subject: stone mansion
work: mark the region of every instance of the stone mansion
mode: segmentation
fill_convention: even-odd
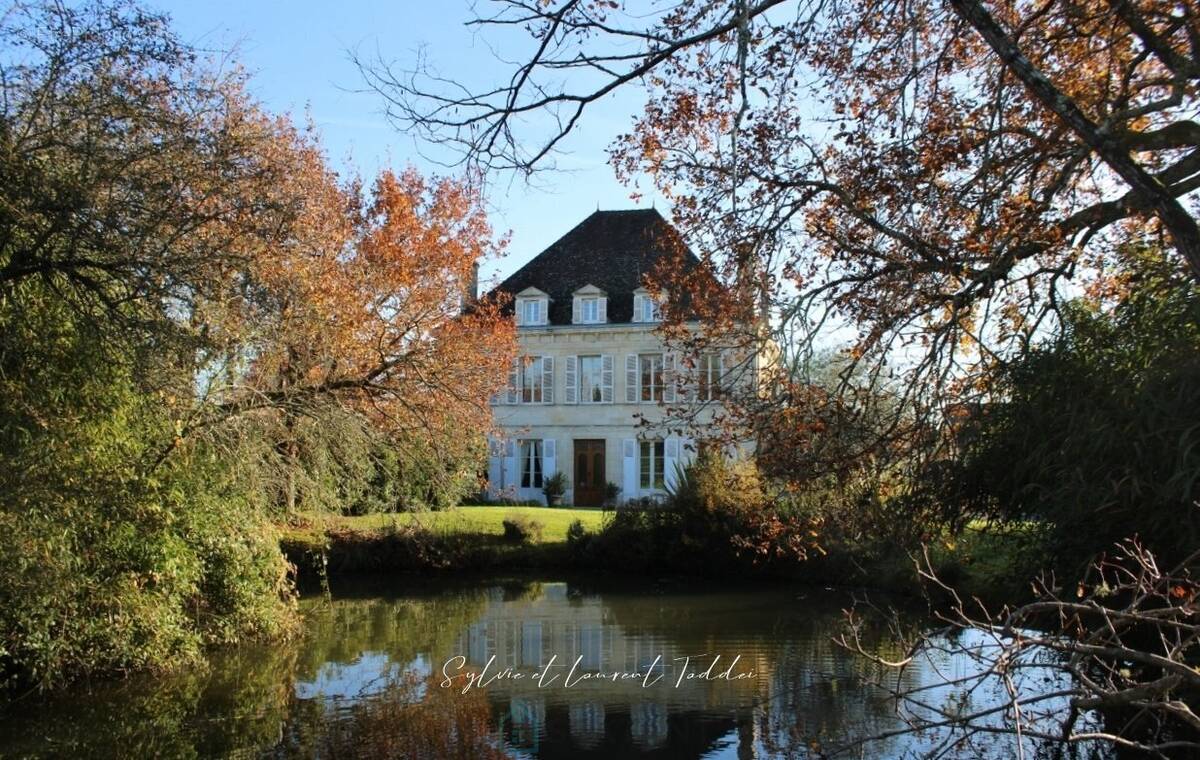
[[[604,502],[606,483],[618,487],[617,504],[639,497],[663,495],[672,483],[678,469],[695,455],[691,439],[667,433],[661,425],[664,405],[676,403],[676,385],[671,379],[678,359],[665,351],[657,331],[660,306],[644,286],[660,257],[683,246],[678,233],[656,210],[596,211],[494,289],[509,295],[518,331],[519,356],[513,362],[506,389],[492,399],[498,433],[489,442],[488,491],[495,496],[543,500],[543,484],[549,475],[561,471],[567,478],[566,504],[598,505]],[[724,370],[721,355],[696,357],[687,391],[689,400],[718,404]],[[699,262],[683,247],[688,265]]]

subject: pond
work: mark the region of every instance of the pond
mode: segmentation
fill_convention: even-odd
[[[703,588],[646,582],[635,586],[524,579],[438,583],[378,579],[334,585],[330,593],[303,598],[304,634],[285,646],[245,646],[217,653],[206,667],[176,674],[76,687],[52,697],[26,697],[0,711],[0,756],[167,757],[355,757],[706,758],[805,757],[847,741],[898,727],[894,701],[870,682],[889,676],[885,669],[832,643],[850,599],[846,593],[805,588]],[[917,662],[902,674],[906,686],[933,683],[966,665],[950,660]],[[930,738],[896,737],[864,747],[865,757],[892,757],[923,748]],[[885,658],[902,656],[884,627],[865,630],[864,643]]]

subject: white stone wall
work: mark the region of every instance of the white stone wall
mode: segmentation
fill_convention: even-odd
[[[626,355],[661,352],[663,347],[652,323],[520,327],[518,338],[521,356],[554,356],[553,404],[498,404],[493,406],[497,424],[506,440],[549,439],[554,441],[555,468],[565,473],[572,487],[574,483],[574,439],[599,439],[605,441],[605,478],[623,488],[619,501],[656,494],[637,487],[635,457],[633,478],[626,470],[623,442],[644,437],[663,437],[677,452],[680,463],[688,462],[695,453],[688,449],[688,441],[680,435],[668,436],[637,425],[639,414],[651,422],[660,423],[663,417],[659,403],[626,403]],[[613,403],[564,403],[566,356],[613,355]],[[498,442],[489,463],[490,490],[496,492],[519,482],[519,470],[510,472],[512,465],[504,461],[511,452]],[[520,499],[542,499],[541,489],[517,489],[514,495]],[[566,494],[565,503],[573,503],[573,487]],[[668,478],[673,468],[667,467]]]

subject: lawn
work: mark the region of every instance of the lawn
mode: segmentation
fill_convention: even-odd
[[[499,536],[503,534],[502,520],[511,515],[519,515],[539,522],[543,526],[541,543],[565,542],[568,526],[578,518],[591,533],[601,528],[605,513],[596,509],[519,506],[463,506],[447,511],[364,515],[351,517],[333,516],[318,518],[327,528],[363,532],[375,531],[397,525],[418,524],[433,533],[483,534]]]

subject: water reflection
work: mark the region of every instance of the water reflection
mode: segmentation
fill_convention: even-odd
[[[845,653],[830,642],[847,599],[834,593],[772,589],[727,591],[678,588],[595,588],[568,582],[521,581],[411,586],[393,580],[334,588],[333,597],[303,600],[304,638],[285,646],[241,648],[219,655],[204,670],[79,689],[51,698],[21,700],[0,712],[0,757],[50,755],[212,757],[505,757],[572,758],[665,757],[694,758],[807,757],[821,748],[896,726],[895,704],[865,682],[883,675],[873,664]],[[464,690],[464,674],[483,670],[523,674]],[[869,747],[867,757],[892,757],[914,747],[906,738]],[[725,680],[696,677],[716,657],[720,671],[749,675]],[[912,686],[937,675],[916,666],[902,676]],[[883,630],[872,637],[880,656],[896,657]],[[642,674],[642,678],[593,678],[599,674]],[[446,689],[443,670],[460,676]]]

